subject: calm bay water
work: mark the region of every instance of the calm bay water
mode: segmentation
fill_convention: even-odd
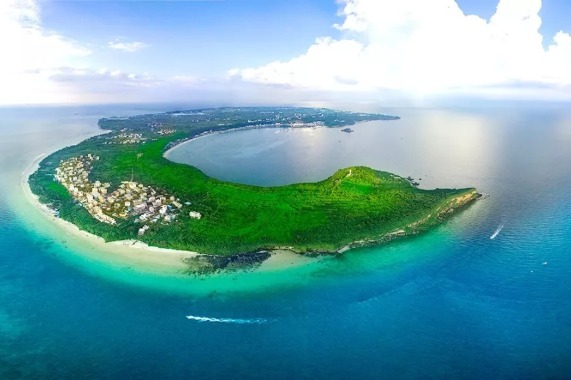
[[[39,155],[98,132],[95,123],[100,116],[151,112],[162,108],[104,107],[41,109],[0,109],[0,378],[177,378],[197,375],[208,378],[442,378],[566,378],[571,372],[571,206],[571,111],[556,106],[480,109],[382,109],[377,111],[401,115],[401,121],[366,123],[354,126],[352,135],[335,129],[283,130],[254,130],[218,135],[192,141],[170,153],[171,160],[191,163],[217,178],[261,185],[273,185],[324,179],[337,169],[352,165],[365,165],[419,179],[424,188],[474,186],[490,196],[430,233],[382,247],[357,250],[336,258],[326,258],[287,270],[239,273],[202,279],[190,278],[167,279],[86,258],[81,253],[90,247],[78,247],[22,202],[19,183],[22,171]]]

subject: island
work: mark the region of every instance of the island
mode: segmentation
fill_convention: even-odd
[[[394,239],[417,234],[439,224],[480,197],[475,188],[424,190],[415,186],[419,184],[395,174],[364,167],[342,168],[324,181],[273,187],[264,187],[225,182],[208,176],[195,167],[172,162],[163,156],[166,151],[183,142],[211,134],[253,128],[286,128],[345,127],[360,122],[378,120],[397,120],[396,116],[380,114],[347,112],[320,108],[275,107],[256,107],[236,108],[229,107],[178,111],[127,117],[102,118],[98,124],[106,132],[60,150],[44,158],[35,172],[28,179],[31,190],[56,216],[108,241],[135,240],[157,247],[202,253],[192,264],[199,267],[224,268],[236,262],[260,262],[267,258],[271,251],[280,249],[308,255],[341,253],[353,248],[383,243]]]

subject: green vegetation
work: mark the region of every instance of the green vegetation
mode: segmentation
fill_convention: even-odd
[[[452,190],[448,189],[420,190],[401,177],[363,167],[341,169],[325,181],[276,187],[258,187],[220,181],[209,177],[196,168],[172,162],[163,157],[164,150],[179,141],[208,132],[252,126],[269,126],[288,127],[306,125],[343,126],[366,120],[395,119],[387,115],[359,114],[320,109],[294,108],[223,108],[100,120],[100,126],[113,132],[88,139],[77,145],[60,150],[42,161],[39,170],[30,177],[31,190],[40,197],[40,201],[59,211],[60,217],[108,240],[137,239],[155,246],[224,255],[255,251],[262,248],[290,247],[300,252],[332,252],[358,241],[355,245],[368,244],[418,232],[440,222],[455,211],[478,197],[475,189]],[[88,179],[111,184],[110,191],[118,188],[122,181],[134,181],[175,196],[184,204],[173,223],[151,223],[144,236],[136,237],[141,224],[134,215],[118,220],[116,225],[105,224],[93,218],[53,176],[61,161],[87,154],[98,155]],[[200,212],[202,219],[189,218],[189,211]]]

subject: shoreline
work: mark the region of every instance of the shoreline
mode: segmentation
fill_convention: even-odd
[[[40,202],[38,197],[32,191],[29,184],[29,178],[39,167],[39,163],[49,154],[43,153],[34,159],[26,169],[22,172],[20,181],[26,203],[38,210],[46,220],[68,235],[77,240],[77,243],[87,243],[89,248],[96,251],[98,261],[117,261],[126,266],[134,265],[139,268],[154,272],[156,271],[181,274],[198,273],[193,270],[192,261],[208,261],[209,257],[213,258],[212,262],[225,257],[185,250],[178,250],[153,246],[135,239],[106,242],[103,238],[85,231],[72,223],[57,217],[49,206]],[[270,254],[267,258],[246,269],[263,270],[275,270],[284,269],[292,265],[296,266],[311,261],[320,256],[335,256],[356,248],[383,244],[393,240],[417,234],[426,220],[420,220],[414,223],[416,228],[405,232],[402,228],[382,235],[360,240],[353,241],[332,251],[317,252],[299,252],[289,247],[272,247],[260,248],[254,252],[225,256],[226,259],[266,252]],[[166,160],[171,151],[184,144],[201,138],[219,134],[255,129],[284,128],[284,126],[269,125],[259,125],[206,133],[177,141],[166,149],[162,155]],[[317,125],[289,128],[319,128],[324,127]],[[218,268],[214,265],[214,274],[225,268]],[[457,205],[461,208],[475,199],[470,199],[465,204]],[[101,133],[106,133],[104,129],[100,129]],[[292,260],[297,263],[285,263]],[[473,194],[479,194],[474,189]]]

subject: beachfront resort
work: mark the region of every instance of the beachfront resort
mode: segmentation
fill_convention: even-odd
[[[110,192],[111,183],[91,182],[89,178],[89,174],[95,162],[99,160],[99,156],[88,154],[61,161],[55,172],[55,177],[68,191],[75,201],[82,205],[92,217],[101,222],[112,225],[117,225],[117,219],[123,219],[134,218],[135,223],[140,223],[139,236],[143,235],[153,223],[169,224],[175,220],[184,206],[179,198],[132,180],[121,182],[117,189]],[[189,218],[200,219],[202,215],[195,211],[189,211]],[[191,202],[185,202],[187,207]]]

